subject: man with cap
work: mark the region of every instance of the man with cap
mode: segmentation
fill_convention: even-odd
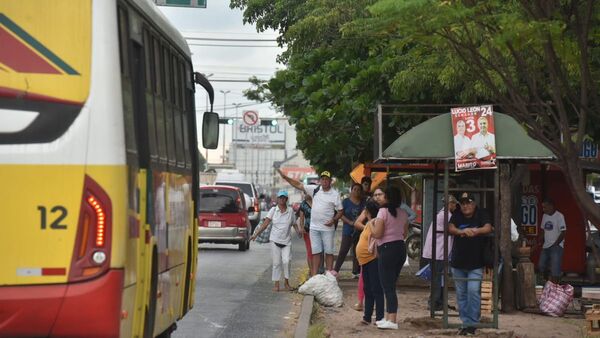
[[[431,270],[436,272],[436,278],[431,280],[429,307],[437,311],[441,310],[443,306],[442,281],[444,258],[444,232],[445,224],[444,220],[449,221],[457,206],[458,202],[453,195],[448,195],[447,211],[446,209],[447,219],[445,216],[445,207],[442,207],[437,214],[436,219],[436,227],[431,223],[428,229],[422,253],[422,257],[430,264]],[[433,245],[432,234],[434,229],[438,229],[435,236],[436,240],[435,256],[432,255]],[[453,236],[448,236],[448,258],[450,255],[453,244]]]
[[[491,218],[485,210],[479,209],[473,195],[465,191],[459,198],[460,206],[460,211],[455,211],[450,219],[448,226],[450,234],[454,235],[451,266],[455,284],[457,303],[459,307],[459,315],[463,325],[458,335],[473,335],[480,320],[480,306],[481,301],[480,292],[481,281],[483,274],[484,263],[483,256],[486,240],[483,236],[492,232]]]
[[[263,231],[272,223],[272,226],[269,239],[272,247],[272,280],[274,283],[273,291],[279,291],[282,271],[283,270],[285,290],[289,291],[292,289],[289,283],[291,254],[291,226],[296,227],[296,231],[301,232],[301,230],[297,228],[295,214],[291,207],[287,206],[288,194],[286,190],[280,190],[277,194],[277,205],[271,208],[268,214],[255,234],[250,239],[254,241],[259,234]]]
[[[311,196],[313,200],[311,213],[310,228],[310,236],[312,255],[312,263],[311,276],[317,275],[317,270],[321,263],[321,253],[325,252],[325,262],[326,270],[330,271],[333,269],[334,237],[335,225],[343,214],[343,209],[339,192],[331,186],[331,175],[329,171],[323,171],[320,176],[320,185],[305,185],[301,182],[286,176],[280,169],[276,169],[282,178],[295,188],[302,191]]]

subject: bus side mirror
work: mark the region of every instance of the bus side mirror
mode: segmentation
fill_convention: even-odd
[[[218,145],[219,133],[219,114],[212,112],[205,112],[203,116],[202,131],[202,137],[203,147],[207,149],[216,149]]]

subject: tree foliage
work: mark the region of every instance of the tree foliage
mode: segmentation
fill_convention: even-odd
[[[246,92],[247,98],[270,102],[287,116],[296,127],[298,146],[311,163],[319,168],[329,170],[344,178],[356,163],[373,160],[373,123],[378,103],[394,102],[427,103],[455,102],[459,97],[470,99],[471,92],[464,90],[461,81],[438,81],[436,71],[443,68],[447,77],[452,77],[452,70],[447,68],[448,58],[443,55],[433,55],[423,48],[415,49],[399,40],[394,33],[380,32],[366,34],[360,24],[372,16],[367,7],[374,4],[375,0],[324,0],[290,1],[233,0],[230,6],[243,8],[245,21],[258,24],[259,30],[276,29],[280,34],[279,41],[286,44],[287,50],[279,59],[288,67],[278,72],[268,83],[261,83],[254,78],[255,89]],[[405,117],[394,117],[384,128],[385,138],[393,139],[423,118]]]
[[[469,87],[478,96],[483,97],[498,105],[499,110],[509,114],[522,123],[529,135],[541,142],[557,156],[557,164],[563,171],[577,200],[592,220],[600,223],[600,209],[581,187],[585,180],[582,168],[595,166],[579,158],[583,141],[588,137],[600,141],[600,44],[600,4],[593,0],[485,0],[444,1],[424,0],[381,0],[369,8],[372,16],[364,21],[372,28],[366,34],[381,32],[396,32],[403,43],[420,45],[436,54],[446,54],[458,61],[454,66],[464,77],[473,80]]]
[[[578,202],[593,221],[600,224],[600,210],[581,187],[584,181],[583,169],[599,165],[579,159],[582,142],[587,138],[600,141],[600,3],[593,0],[280,0],[232,0],[231,6],[244,9],[245,21],[258,24],[259,30],[275,29],[280,33],[279,42],[288,49],[279,59],[288,66],[266,84],[260,84],[247,96],[270,101],[290,118],[298,133],[298,146],[315,166],[332,170],[338,175],[346,174],[354,162],[372,160],[372,122],[377,103],[493,103],[497,110],[511,115],[521,123],[530,135],[554,152]],[[403,117],[394,119],[384,130],[388,133],[402,132],[421,120]]]

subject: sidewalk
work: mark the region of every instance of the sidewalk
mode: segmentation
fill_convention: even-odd
[[[431,319],[427,307],[427,300],[429,296],[428,284],[414,276],[418,268],[418,262],[410,261],[408,266],[404,267],[398,282],[398,291],[399,311],[398,316],[399,330],[393,331],[377,329],[373,324],[368,326],[360,324],[362,313],[352,309],[352,305],[357,302],[357,280],[351,278],[351,262],[345,262],[340,273],[339,285],[344,294],[344,306],[339,308],[331,308],[318,306],[317,316],[313,321],[312,325],[323,325],[325,329],[324,336],[329,337],[421,337],[426,336],[443,337],[456,336],[457,329],[442,329],[443,324],[441,316]],[[586,323],[582,317],[570,317],[556,318],[540,315],[521,312],[516,312],[512,314],[499,314],[499,329],[478,329],[476,337],[585,337]],[[450,305],[455,305],[454,292],[450,291],[449,301]],[[450,323],[459,323],[458,317],[449,317]],[[450,315],[458,315],[458,312],[450,311]]]

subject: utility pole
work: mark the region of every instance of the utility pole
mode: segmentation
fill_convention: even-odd
[[[225,163],[225,158],[226,138],[226,127],[224,124],[223,129],[223,139],[222,158],[222,163]],[[224,96],[223,118],[227,118],[226,113],[226,97],[229,92],[230,94],[230,90],[225,90],[227,91],[221,90],[220,89],[221,94],[222,92]]]
[[[237,138],[237,131],[239,128],[239,124],[241,123],[241,119],[239,119],[238,112],[238,108],[243,104],[241,103],[234,103],[232,104],[235,108],[235,117],[232,124],[232,143],[235,138]],[[238,157],[239,151],[238,153],[238,148],[239,144],[236,144],[234,150],[235,148],[235,152],[233,158],[237,169],[237,163],[239,159]]]

